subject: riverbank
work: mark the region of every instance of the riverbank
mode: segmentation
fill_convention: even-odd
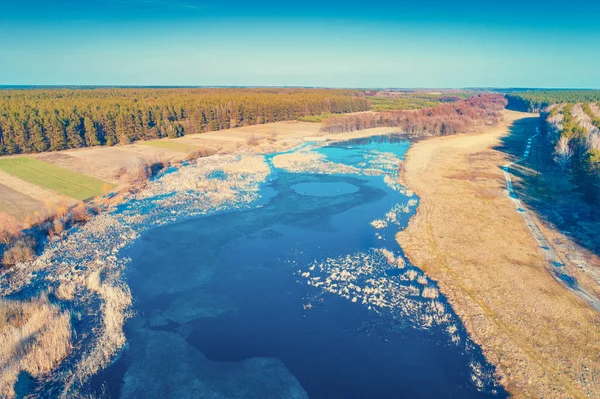
[[[474,341],[482,347],[488,360],[496,365],[499,380],[514,397],[573,398],[595,397],[600,395],[600,388],[595,381],[600,365],[598,314],[582,300],[552,278],[543,253],[507,193],[501,166],[511,161],[511,157],[498,149],[504,136],[510,135],[519,138],[521,148],[529,137],[535,134],[537,119],[535,114],[504,111],[504,122],[477,134],[435,138],[418,142],[410,149],[404,162],[403,183],[421,197],[421,204],[406,230],[397,234],[397,240],[411,261],[439,283],[441,291],[446,295]]]

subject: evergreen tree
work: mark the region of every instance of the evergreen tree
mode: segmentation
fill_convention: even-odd
[[[0,90],[0,144],[4,153],[35,152],[98,145],[114,145],[119,142],[131,142],[139,139],[181,135],[185,133],[192,133],[300,117],[306,114],[305,109],[312,113],[325,108],[325,102],[331,102],[331,112],[362,111],[369,109],[369,103],[361,92],[346,90],[294,89],[96,89],[89,90],[51,89],[36,90]]]
[[[85,144],[88,146],[95,146],[100,145],[99,133],[96,125],[89,116],[84,119],[84,134]]]
[[[37,152],[43,152],[49,150],[49,145],[48,140],[44,131],[41,121],[36,120],[31,122],[31,127],[30,125],[31,133],[31,138],[33,149]]]
[[[65,129],[67,140],[67,144],[68,148],[77,148],[82,147],[84,143],[83,139],[82,130],[81,124],[82,125],[80,118],[76,117],[71,117],[68,121]]]
[[[46,127],[47,136],[49,140],[50,144],[50,150],[53,151],[62,150],[67,148],[67,141],[63,124],[56,113],[53,117],[51,117]]]
[[[118,144],[117,131],[117,125],[113,115],[109,113],[106,118],[105,129],[104,128],[105,136],[105,141],[106,145],[111,146]]]

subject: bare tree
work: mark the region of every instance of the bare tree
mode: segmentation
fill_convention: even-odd
[[[587,144],[588,150],[600,150],[600,133],[590,133],[590,134],[587,138]]]
[[[569,145],[569,139],[564,136],[562,136],[556,145],[554,153],[554,159],[558,164],[563,172],[567,170],[573,153]]]

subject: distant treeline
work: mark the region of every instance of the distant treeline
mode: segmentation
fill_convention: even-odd
[[[507,108],[514,110],[528,112],[541,112],[550,105],[562,103],[596,102],[600,102],[600,90],[532,90],[521,92],[513,92],[506,95],[508,102]]]
[[[362,92],[350,90],[295,89],[161,89],[116,88],[112,89],[60,89],[0,90],[0,155],[52,151],[91,146],[125,144],[138,140],[168,137],[174,138],[189,134],[292,119],[326,113],[343,113],[369,110],[370,105]]]
[[[416,110],[371,112],[333,117],[323,122],[322,131],[334,133],[348,132],[357,130],[380,127],[398,127],[401,131],[414,137],[448,135],[464,132],[468,130],[477,123],[497,123],[501,116],[500,111],[506,106],[506,101],[503,95],[494,93],[492,94],[483,94],[459,101],[439,105],[435,107]]]

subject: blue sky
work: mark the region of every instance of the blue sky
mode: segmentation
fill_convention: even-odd
[[[147,85],[243,85],[357,87],[579,87],[600,88],[600,2],[585,1],[479,0],[380,1],[330,0],[279,1],[119,0],[0,0],[0,84]]]

